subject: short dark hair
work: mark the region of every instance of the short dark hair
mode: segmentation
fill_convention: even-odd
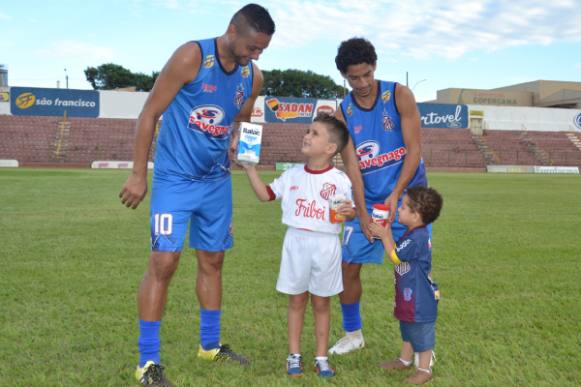
[[[337,68],[342,74],[346,73],[348,66],[364,63],[375,65],[377,61],[377,55],[374,46],[367,40],[363,38],[352,38],[345,41],[341,42],[335,60]]]
[[[234,14],[230,22],[237,27],[243,32],[249,27],[258,32],[272,36],[275,31],[275,24],[268,11],[263,7],[257,4],[250,3],[243,7]]]
[[[417,186],[407,190],[407,195],[409,199],[409,206],[412,211],[420,214],[423,224],[427,225],[435,221],[439,216],[443,203],[442,197],[435,189],[421,186]]]
[[[331,142],[337,145],[337,150],[335,154],[340,153],[344,148],[347,144],[349,140],[349,134],[348,130],[346,126],[343,122],[332,115],[322,112],[315,117],[314,122],[318,122],[324,124],[328,131]]]

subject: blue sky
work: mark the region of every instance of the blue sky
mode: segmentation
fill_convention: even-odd
[[[301,69],[331,76],[338,84],[343,82],[333,63],[339,41],[355,36],[363,36],[375,44],[379,56],[376,78],[406,83],[406,72],[418,101],[434,99],[438,89],[457,87],[486,89],[541,79],[581,82],[581,0],[481,1],[463,0],[437,1],[353,0],[349,1],[297,0],[258,2],[269,9],[277,25],[277,31],[270,45],[257,63],[263,69]],[[136,72],[150,73],[161,68],[175,49],[185,41],[222,35],[232,14],[246,2],[226,0],[201,1],[189,0],[82,0],[42,1],[31,0],[26,2],[0,1],[0,63],[8,66],[10,86],[56,87],[57,81],[64,87],[66,67],[70,88],[90,89],[82,71],[87,67],[113,62]]]

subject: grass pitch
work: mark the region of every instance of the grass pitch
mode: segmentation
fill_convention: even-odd
[[[581,176],[430,173],[430,183],[444,195],[444,210],[434,226],[433,273],[442,290],[436,347],[437,359],[432,386],[501,385],[581,385],[581,324]],[[132,373],[138,360],[136,294],[149,255],[148,200],[135,211],[124,208],[116,198],[127,171],[0,169],[0,386],[135,386]],[[398,356],[400,344],[398,325],[392,316],[393,284],[391,264],[367,267],[363,271],[364,293],[362,307],[366,348],[360,352],[331,358],[339,373],[335,379],[320,381],[311,370],[314,343],[312,314],[309,310],[301,343],[308,371],[302,380],[288,380],[284,370],[287,351],[286,330],[286,297],[274,291],[284,227],[280,222],[280,203],[258,203],[242,173],[234,173],[235,246],[227,255],[223,275],[224,284],[222,340],[253,359],[250,367],[200,362],[195,356],[198,343],[198,308],[195,296],[196,259],[190,250],[184,253],[171,287],[162,329],[162,359],[170,379],[178,386],[228,385],[261,386],[319,385],[366,386],[400,384],[407,374],[390,374],[376,367],[380,361]],[[333,300],[332,343],[342,335],[338,298]],[[264,172],[263,179],[268,183],[276,174]]]

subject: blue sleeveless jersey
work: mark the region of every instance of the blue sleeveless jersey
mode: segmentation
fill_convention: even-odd
[[[244,103],[252,93],[253,75],[252,62],[245,66],[237,66],[230,72],[225,71],[220,62],[217,50],[217,38],[196,41],[201,51],[201,63],[198,74],[195,79],[181,88],[164,113],[162,123],[158,137],[155,157],[154,176],[179,176],[184,178],[197,180],[208,179],[219,179],[229,174],[229,165],[228,152],[234,121]]]
[[[393,190],[399,178],[407,151],[403,139],[400,116],[395,103],[395,94],[396,82],[378,81],[378,93],[373,107],[369,109],[364,109],[357,104],[352,92],[341,102],[341,109],[354,144],[364,182],[366,204],[370,207],[375,203],[382,203]],[[414,176],[410,181],[408,187],[419,185],[427,186],[424,163],[422,159]]]

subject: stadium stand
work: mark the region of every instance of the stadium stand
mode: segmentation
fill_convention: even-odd
[[[66,120],[60,117],[31,117],[0,115],[0,159],[16,159],[24,166],[40,165],[90,167],[93,160],[131,160],[136,121],[132,119],[88,118],[74,118]],[[486,130],[482,136],[472,135],[469,129],[424,129],[422,131],[422,153],[428,169],[455,170],[484,170],[487,164],[530,165],[581,166],[581,150],[575,144],[581,142],[576,133],[554,132]],[[270,123],[265,125],[261,162],[261,166],[272,167],[278,162],[300,162],[304,160],[300,150],[307,124]]]
[[[436,129],[422,128],[422,155],[426,164],[429,169],[437,169],[468,170],[470,169],[483,170],[486,165],[485,158],[477,145],[473,140],[471,132],[467,129],[446,129],[440,128]]]

